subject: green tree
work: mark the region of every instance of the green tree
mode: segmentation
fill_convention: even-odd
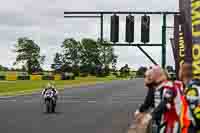
[[[8,68],[1,65],[0,66],[0,71],[8,71],[9,69]]]
[[[114,49],[109,42],[105,40],[102,43],[105,45],[102,45],[99,38],[98,41],[97,40],[100,50],[100,56],[99,56],[104,69],[103,71],[105,72],[105,75],[109,75],[111,70],[110,66],[112,66],[112,71],[116,71],[117,58],[118,58],[114,53]]]
[[[99,49],[100,47],[100,55],[101,63],[105,65],[104,66],[112,64],[112,65],[116,65],[117,61],[117,57],[114,53],[114,49],[110,44],[108,41],[103,41],[104,46],[103,44],[102,46],[99,39],[97,42],[98,44]]]
[[[142,67],[144,66],[141,67],[137,70],[136,75],[138,77],[144,77],[145,72],[147,71],[147,67]]]
[[[124,66],[120,69],[120,73],[121,77],[126,77],[130,76],[130,69],[128,65],[129,64],[125,64],[125,66]]]
[[[112,61],[112,69],[115,73],[116,71],[116,67],[117,61],[117,57],[116,55]]]
[[[87,65],[89,68],[89,70],[96,70],[94,71],[100,73],[104,72],[107,76],[109,74],[110,70],[109,66],[112,64],[112,65],[116,65],[117,60],[117,56],[114,54],[114,50],[113,47],[109,46],[110,45],[105,46],[101,44],[99,38],[97,41],[90,39],[89,39],[86,38],[81,41],[82,50],[81,48],[81,64],[83,65]],[[106,41],[103,41],[104,44],[110,44]],[[101,65],[101,69],[100,67]],[[93,71],[92,72],[93,74]]]
[[[27,71],[25,66],[23,65],[21,70],[23,71],[21,72],[26,72]]]
[[[63,58],[63,66],[70,67],[72,68],[70,70],[77,75],[79,74],[79,70],[80,71],[83,73],[88,73],[96,75],[94,74],[105,72],[104,68],[105,69],[106,67],[106,72],[110,72],[108,69],[111,64],[115,66],[117,61],[117,57],[118,56],[114,55],[114,50],[111,46],[107,46],[105,47],[100,44],[100,40],[95,41],[95,40],[89,38],[85,38],[80,41],[82,42],[79,42],[72,38],[66,38],[63,42],[62,46],[61,46],[63,49],[63,54],[62,52]],[[104,43],[109,43],[106,41],[104,41]]]
[[[51,68],[56,72],[60,72],[63,64],[63,59],[61,58],[63,58],[62,54],[58,53],[56,53],[54,58],[53,61],[53,65],[52,63]]]
[[[66,65],[66,63],[72,65],[72,66],[76,66],[79,65],[80,61],[80,49],[81,47],[79,42],[72,38],[66,38],[63,42],[62,46],[60,47],[63,48],[63,61]]]
[[[100,52],[101,52],[96,41],[95,40],[84,38],[86,39],[82,39],[81,44],[81,64],[84,65],[89,65],[91,67],[92,65],[96,65],[101,64],[100,58],[99,55],[100,57]]]
[[[75,76],[78,76],[80,72],[81,52],[81,46],[80,42],[79,42],[72,38],[66,38],[63,42],[62,46],[61,47],[63,50],[62,59],[63,65],[62,63],[61,71],[73,72]]]
[[[97,65],[101,65],[100,56],[99,58],[100,52],[97,42],[94,40],[86,38],[85,38],[81,40],[81,50],[80,48],[81,54],[80,59],[81,63],[80,61],[81,67],[81,72],[85,73],[89,73],[93,75],[97,74],[96,73],[96,67]]]
[[[26,66],[26,69],[28,72],[29,73],[37,72],[42,70],[41,65],[41,63],[42,65],[45,59],[45,56],[41,56],[40,53],[40,48],[34,41],[29,39],[25,37],[24,38],[20,38],[17,40],[17,44],[15,46],[15,51],[17,54],[16,60],[14,64],[22,63],[22,64]]]

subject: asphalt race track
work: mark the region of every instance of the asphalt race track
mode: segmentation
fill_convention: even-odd
[[[0,132],[3,133],[124,133],[127,131],[130,120],[131,114],[138,106],[138,104],[142,102],[144,98],[146,90],[144,88],[143,83],[143,79],[134,79],[136,80],[120,81],[114,81],[111,83],[101,83],[94,86],[87,86],[76,88],[69,88],[62,92],[60,92],[60,95],[57,108],[57,112],[54,114],[46,114],[39,94],[35,94],[31,95],[5,98],[3,97],[0,98]]]

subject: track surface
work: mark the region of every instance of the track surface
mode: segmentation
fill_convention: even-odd
[[[6,98],[0,98],[0,132],[3,133],[125,133],[128,127],[128,124],[130,120],[130,112],[133,112],[143,100],[146,91],[145,90],[143,84],[143,79],[134,79],[136,80],[122,81],[114,81],[111,83],[102,84],[98,84],[95,86],[88,86],[77,88],[70,88],[60,93],[57,109],[57,113],[53,114],[48,114],[44,113],[44,107],[41,101],[41,98],[39,94]]]

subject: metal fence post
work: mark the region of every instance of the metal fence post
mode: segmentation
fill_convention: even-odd
[[[162,68],[165,68],[166,62],[166,14],[163,14],[163,20],[162,33]]]

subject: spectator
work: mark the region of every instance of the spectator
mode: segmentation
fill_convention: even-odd
[[[173,133],[174,130],[178,128],[174,126],[177,124],[177,123],[179,119],[176,113],[176,112],[174,104],[174,98],[176,97],[176,93],[173,89],[173,83],[169,81],[167,76],[163,69],[158,66],[155,66],[151,68],[153,69],[148,70],[146,74],[149,72],[149,78],[145,78],[145,84],[150,88],[147,96],[144,103],[136,113],[135,112],[136,120],[144,118],[142,116],[143,111],[147,111],[152,108],[153,110],[151,114],[152,115],[148,114],[145,118],[152,118],[151,117],[151,115],[154,122],[154,131],[159,132],[162,130],[166,133]],[[147,84],[146,83],[150,83],[151,85]],[[165,123],[164,126],[161,124]],[[147,82],[150,81],[152,82]],[[151,100],[146,100],[149,99]],[[148,107],[147,105],[148,102]]]

